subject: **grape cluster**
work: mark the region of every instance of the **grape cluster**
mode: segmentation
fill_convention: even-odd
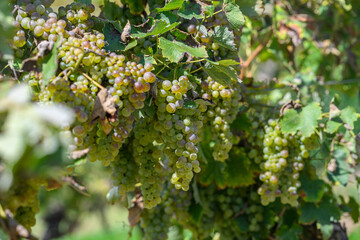
[[[262,204],[266,205],[271,202],[275,201],[276,197],[280,197],[283,204],[289,204],[293,206],[297,205],[298,194],[297,190],[301,184],[299,180],[300,172],[304,167],[304,160],[309,157],[309,151],[305,144],[306,139],[300,132],[296,132],[296,134],[285,134],[281,133],[275,120],[270,119],[267,126],[265,126],[265,132],[263,146],[263,161],[260,165],[262,172],[260,175],[260,179],[263,183],[258,192],[261,196]]]
[[[172,81],[166,80],[159,82],[158,87],[158,95],[155,101],[157,108],[157,121],[154,126],[156,130],[160,132],[165,146],[165,152],[169,160],[169,164],[173,171],[171,181],[175,186],[178,189],[188,190],[190,182],[194,176],[193,172],[197,173],[200,172],[200,164],[198,160],[198,146],[199,138],[198,134],[203,124],[203,117],[199,109],[183,109],[184,101],[183,96],[188,92],[190,85],[188,78],[186,76],[182,76],[177,80]]]
[[[164,240],[168,239],[168,231],[171,224],[170,223],[170,219],[171,215],[167,214],[166,214],[164,205],[159,205],[151,209],[147,209],[141,213],[141,221],[140,225],[144,230],[144,234],[143,239],[146,240],[154,240],[152,239]]]
[[[214,134],[214,159],[222,161],[228,158],[228,153],[232,146],[232,135],[229,126],[237,114],[240,91],[238,84],[234,83],[224,86],[208,78],[197,83],[193,82],[185,75],[172,80],[162,76],[160,81],[154,73],[155,67],[150,63],[143,64],[130,60],[131,54],[120,54],[105,50],[106,43],[104,34],[93,29],[94,24],[91,15],[95,7],[91,4],[75,3],[59,8],[57,13],[50,8],[52,1],[18,0],[19,11],[15,11],[18,30],[14,39],[14,47],[19,51],[25,52],[30,55],[40,53],[40,47],[32,49],[26,43],[57,43],[58,70],[55,77],[45,83],[42,74],[34,71],[22,74],[22,80],[28,83],[35,91],[35,100],[45,105],[52,102],[61,103],[72,108],[76,115],[76,121],[71,125],[63,126],[61,134],[72,138],[72,143],[69,147],[70,151],[89,149],[87,156],[89,161],[100,160],[104,166],[111,166],[113,171],[112,180],[120,195],[133,190],[138,183],[143,195],[145,208],[152,208],[161,202],[161,191],[166,178],[177,188],[187,191],[195,174],[201,171],[200,164],[199,147],[205,123]],[[96,113],[96,104],[99,100],[100,93],[106,96],[116,109],[116,113],[110,116],[107,112],[105,118],[98,119]],[[138,40],[138,46],[132,50],[139,53],[143,50],[150,51],[150,46],[156,43],[155,36]],[[187,107],[188,101],[192,102],[194,93],[201,96],[203,102]],[[154,115],[141,117],[147,109],[154,109]]]
[[[113,173],[112,174],[112,180],[113,185],[118,187],[118,191],[119,195],[123,195],[127,193],[135,190],[135,186],[137,182],[138,176],[139,168],[137,164],[133,158],[131,153],[128,149],[129,146],[124,146],[116,157],[115,161],[111,165]]]
[[[164,177],[166,170],[161,160],[162,156],[162,151],[158,147],[155,141],[157,133],[154,129],[148,126],[149,122],[145,119],[135,126],[135,131],[133,145],[133,154],[135,162],[139,165],[139,176],[141,184],[141,191],[143,196],[144,204],[144,208],[151,208],[155,206],[161,202],[161,191],[165,180]]]
[[[209,123],[210,124],[211,134],[215,144],[213,148],[213,156],[215,160],[220,161],[224,161],[229,158],[228,153],[232,147],[233,134],[230,129],[230,125],[235,119],[239,109],[239,104],[241,97],[240,92],[240,88],[237,83],[230,87],[223,86],[209,77],[201,83],[202,93],[202,98],[209,101],[214,103],[208,106],[206,104],[207,102],[201,105],[201,108],[206,109],[206,116]]]
[[[29,179],[22,179],[17,182],[13,183],[8,195],[6,196],[7,202],[7,206],[10,210],[10,211],[14,213],[14,217],[20,224],[29,229],[36,224],[36,220],[35,216],[40,210],[39,206],[39,202],[38,195],[40,191],[41,186],[45,184],[44,179],[34,178]]]

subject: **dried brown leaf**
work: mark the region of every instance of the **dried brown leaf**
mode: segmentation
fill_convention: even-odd
[[[105,133],[107,134],[111,131],[112,127],[109,123],[110,122],[114,122],[117,118],[117,108],[115,103],[115,99],[109,94],[107,89],[105,88],[101,90],[100,90],[96,98],[94,107],[91,118],[91,124],[93,124],[98,120],[100,119],[101,125]]]
[[[141,214],[144,208],[143,199],[143,197],[141,193],[138,189],[136,189],[134,198],[132,200],[132,205],[129,209],[128,221],[129,221],[131,227],[135,227],[140,220],[140,218]]]
[[[284,114],[285,110],[290,109],[297,109],[302,107],[302,105],[301,104],[296,102],[292,100],[290,100],[290,101],[286,103],[281,107],[280,112],[280,116],[282,116]]]
[[[87,155],[90,150],[90,148],[85,148],[87,149],[76,150],[71,152],[70,154],[70,158],[75,160],[83,157],[83,156]]]
[[[45,187],[47,191],[49,191],[61,188],[62,187],[62,183],[56,179],[52,178],[50,178],[46,180],[47,182]]]
[[[125,26],[121,35],[121,40],[126,43],[127,43],[130,37],[131,27],[130,21],[128,20],[127,24]]]

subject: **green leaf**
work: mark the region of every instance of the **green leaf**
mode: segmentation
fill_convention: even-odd
[[[203,9],[204,13],[210,16],[211,18],[213,15],[215,10],[215,6],[214,5],[210,5],[208,6],[204,6]]]
[[[103,47],[107,50],[112,51],[120,51],[125,49],[125,44],[123,44],[121,38],[121,34],[117,28],[111,23],[105,23],[105,25],[103,29],[103,33],[105,37],[105,40],[108,44]]]
[[[326,131],[330,133],[331,134],[335,133],[339,128],[341,125],[342,127],[342,124],[334,121],[328,121],[326,125]]]
[[[44,86],[48,84],[52,77],[53,78],[54,77],[58,68],[58,59],[57,57],[58,49],[57,49],[60,44],[61,39],[58,39],[56,43],[54,45],[52,50],[50,54],[46,56],[42,64],[43,83],[42,83]]]
[[[251,120],[245,115],[247,114],[240,114],[231,124],[231,129],[234,130],[239,131],[244,130],[248,131],[251,127]]]
[[[136,45],[137,47],[138,42],[137,44],[137,40],[134,40],[132,41],[126,45],[126,46],[124,50],[125,51],[127,51],[135,47]]]
[[[285,111],[283,116],[279,123],[279,127],[280,126],[282,132],[286,133],[290,133],[294,134],[298,130],[300,123],[301,125],[299,115],[295,109],[289,109]]]
[[[159,46],[162,50],[162,55],[166,58],[167,58],[172,62],[178,62],[183,59],[183,58],[186,53],[191,55],[192,57],[203,58],[207,58],[208,56],[205,47],[203,46],[199,48],[194,48],[187,45],[183,43],[176,41],[170,41],[166,39],[162,36],[159,41]]]
[[[145,9],[146,5],[146,1],[140,0],[125,0],[129,9],[130,9],[130,13],[134,15],[140,15]]]
[[[199,4],[195,1],[186,1],[178,11],[178,15],[183,18],[191,20],[192,18],[199,19],[203,18],[202,12],[201,9],[201,5]]]
[[[319,179],[316,179],[312,181],[310,181],[306,175],[302,175],[300,180],[301,182],[301,189],[305,196],[303,197],[304,201],[309,202],[319,202],[322,198],[324,194],[325,190],[325,182]]]
[[[302,232],[302,228],[297,224],[293,224],[291,227],[285,226],[287,225],[282,225],[276,233],[277,238],[275,239],[282,240],[295,240],[299,239]]]
[[[237,4],[233,3],[230,3],[226,5],[224,9],[225,14],[229,22],[234,29],[237,30],[242,26],[245,24],[245,19],[242,12],[241,12],[240,8]]]
[[[336,203],[332,203],[329,198],[325,198],[319,205],[317,205],[313,203],[303,203],[299,209],[300,214],[299,223],[305,224],[309,224],[315,221],[317,221],[321,224],[330,224],[332,219],[336,220],[340,218],[340,210]]]
[[[228,175],[227,179],[229,188],[230,187],[248,186],[255,183],[255,172],[252,168],[251,160],[248,158],[246,154],[238,149],[233,148],[230,152],[229,154],[229,158],[226,162],[226,167],[227,165],[226,171]]]
[[[263,0],[236,0],[235,2],[240,8],[243,14],[247,16],[247,17],[254,18],[258,17],[262,15],[264,11]]]
[[[216,26],[214,30],[214,34],[213,37],[214,41],[225,48],[227,48],[231,50],[235,50],[234,33],[231,31],[226,27],[222,26]]]
[[[229,66],[215,65],[208,61],[207,61],[204,67],[205,72],[215,81],[221,84],[221,85],[228,86],[231,82],[231,80],[237,80],[238,78],[238,76],[236,72],[233,68]]]
[[[282,132],[285,133],[290,133],[294,134],[298,129],[305,137],[309,137],[312,133],[313,134],[315,130],[318,125],[317,121],[322,118],[321,114],[322,114],[320,105],[316,101],[307,106],[302,109],[301,113],[298,113],[295,109],[290,109],[285,111],[284,115],[279,124]]]
[[[351,211],[349,213],[352,218],[354,222],[358,222],[360,217],[359,205],[357,201],[352,197],[351,198],[350,196],[348,205],[351,209]]]
[[[203,209],[201,205],[197,203],[194,202],[190,205],[189,210],[190,215],[195,223],[199,223],[199,222],[201,219],[203,213]]]
[[[357,119],[358,117],[356,111],[352,106],[349,106],[344,109],[343,108],[340,116],[341,120],[346,124],[347,128],[354,129],[354,123]]]
[[[182,41],[186,40],[189,35],[188,33],[187,35],[187,33],[180,30],[176,28],[171,31],[171,32],[174,37],[175,35],[176,40],[178,40]]]
[[[246,233],[244,232],[248,232],[250,224],[246,215],[238,215],[240,216],[236,217],[235,221],[236,225],[239,229],[240,231]]]
[[[305,203],[299,208],[300,216],[299,221],[300,223],[309,224],[315,221],[316,221],[317,217],[318,217],[317,206],[313,203]]]
[[[144,55],[144,62],[147,63],[157,64],[157,63],[153,56],[151,55]]]
[[[9,60],[13,59],[13,52],[10,46],[9,42],[14,34],[14,29],[13,22],[14,20],[11,13],[11,9],[9,3],[8,5],[8,1],[0,1],[0,33],[1,31],[0,40],[0,59]]]
[[[335,171],[328,171],[328,177],[331,181],[335,182],[339,182],[341,185],[345,186],[347,185],[350,174],[352,174],[354,170],[350,168],[346,161],[347,155],[346,151],[341,148],[338,148],[334,150],[333,157],[335,158],[336,164],[337,165]]]
[[[149,36],[153,36],[162,34],[173,29],[181,23],[176,22],[170,25],[164,20],[156,20],[150,30],[146,33],[138,33],[132,34],[133,37],[142,38],[144,38]]]
[[[161,12],[173,10],[180,8],[183,5],[184,1],[185,0],[172,0],[166,4],[163,8],[157,8],[155,11],[159,13]]]
[[[168,24],[172,24],[174,23],[178,20],[178,16],[171,12],[163,12],[161,13],[156,16],[156,19],[163,20],[167,22]]]
[[[218,187],[223,189],[226,185],[226,180],[224,175],[225,169],[225,165],[223,162],[215,161],[212,156],[212,150],[210,147],[211,132],[207,129],[204,130],[204,135],[203,140],[200,144],[199,152],[200,156],[207,163],[203,165],[205,166],[201,166],[202,169],[199,175],[199,181],[201,184],[208,185],[212,183],[213,182],[215,182]]]

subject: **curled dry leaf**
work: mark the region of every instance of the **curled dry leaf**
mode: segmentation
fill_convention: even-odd
[[[121,35],[121,39],[123,42],[127,43],[129,38],[130,38],[131,26],[129,19],[127,23],[125,26]]]
[[[290,100],[290,101],[286,103],[281,107],[280,112],[280,116],[282,116],[284,114],[285,110],[290,109],[297,109],[302,107],[302,105],[301,104],[296,102],[292,100]]]
[[[77,182],[76,181],[73,177],[69,176],[64,176],[63,178],[62,176],[62,181],[65,183],[69,184],[72,187],[77,191],[82,194],[86,196],[90,196],[90,195],[87,191],[86,187],[81,185]]]
[[[40,68],[39,63],[38,64],[39,59],[44,57],[50,52],[51,52],[54,46],[54,42],[45,40],[43,41],[41,41],[37,46],[38,52],[36,56],[29,58],[25,59],[22,63],[22,70],[26,72],[32,72],[30,71],[40,72]]]
[[[112,127],[109,122],[114,122],[117,118],[117,108],[115,103],[115,99],[109,94],[107,89],[105,88],[101,90],[100,90],[96,98],[94,108],[91,117],[91,124],[93,124],[98,120],[100,119],[100,121],[103,131],[107,134],[109,134],[112,129]]]
[[[329,119],[330,120],[336,117],[340,116],[341,112],[341,110],[339,110],[337,106],[332,102],[330,104]]]
[[[70,158],[75,160],[78,159],[82,158],[83,157],[88,154],[88,153],[90,150],[90,148],[85,148],[87,149],[76,150],[71,152],[70,154]]]
[[[140,220],[140,218],[141,214],[144,208],[143,201],[143,197],[141,193],[138,189],[136,189],[134,198],[132,200],[132,205],[129,209],[128,221],[129,221],[131,227],[135,227]]]
[[[45,187],[47,191],[49,191],[61,188],[62,187],[62,183],[56,179],[52,178],[50,178],[46,180],[46,185]]]

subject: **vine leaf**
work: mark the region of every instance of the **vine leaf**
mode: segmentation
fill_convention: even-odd
[[[236,71],[231,67],[229,66],[216,65],[209,61],[208,60],[204,66],[204,68],[205,72],[215,81],[221,84],[221,85],[228,86],[231,82],[231,80],[237,80],[238,78]]]
[[[162,12],[174,10],[179,8],[183,5],[184,1],[185,0],[172,0],[166,4],[163,8],[159,8],[155,9],[155,12],[159,13]]]
[[[167,22],[168,24],[172,24],[176,22],[178,18],[178,16],[171,12],[163,12],[156,16],[156,19],[163,20]]]
[[[308,224],[317,221],[322,225],[329,224],[331,223],[331,219],[335,219],[336,220],[340,218],[340,210],[336,205],[335,203],[330,202],[330,199],[326,198],[321,202],[321,203],[317,205],[313,203],[306,203],[302,204],[299,210],[300,214],[299,223]]]
[[[322,112],[319,103],[314,102],[303,108],[300,113],[293,109],[289,109],[285,111],[283,116],[280,122],[280,128],[283,133],[290,133],[294,134],[298,129],[305,137],[309,137],[312,133],[313,134],[315,130],[318,125],[317,121],[322,119],[322,115],[321,117]]]
[[[240,9],[240,8],[237,4],[233,3],[230,3],[226,5],[224,9],[225,14],[229,22],[232,26],[234,29],[238,29],[243,25],[245,24],[245,19],[243,14]]]
[[[263,0],[235,0],[235,2],[246,16],[250,18],[255,18],[261,16],[264,12],[265,8],[264,7]]]
[[[336,149],[335,148],[333,155],[335,159],[336,163],[336,169],[333,171],[328,171],[327,174],[329,179],[333,182],[339,182],[341,185],[346,186],[350,175],[353,171],[353,169],[349,167],[349,166],[346,161],[347,155],[346,151],[340,148]]]
[[[14,29],[13,22],[14,20],[12,16],[10,7],[8,1],[0,1],[0,23],[1,21],[0,28],[1,33],[0,40],[0,55],[2,59],[7,60],[13,59],[13,53],[11,48],[9,44],[8,44],[10,40],[14,34]]]
[[[235,219],[236,225],[239,229],[240,231],[246,233],[244,232],[248,232],[250,224],[248,220],[247,216],[243,215],[240,215]]]
[[[279,229],[276,234],[277,238],[277,239],[281,240],[294,239],[299,239],[300,236],[302,232],[302,228],[297,224],[294,224],[290,227],[285,226],[287,225],[282,225]]]
[[[352,129],[354,129],[354,123],[357,119],[358,117],[356,111],[352,106],[349,106],[344,109],[343,109],[341,113],[340,118],[345,124],[346,127]]]
[[[302,176],[301,179],[301,191],[306,195],[302,198],[307,202],[319,202],[322,198],[324,194],[325,190],[325,182],[319,179],[318,179],[311,181],[309,180],[308,176]]]
[[[181,23],[177,22],[176,22],[170,25],[169,25],[167,21],[163,20],[156,20],[154,23],[154,24],[150,30],[146,33],[138,33],[132,34],[133,37],[142,38],[144,38],[153,35],[159,35],[164,33],[173,29]]]
[[[192,18],[199,19],[203,18],[202,12],[201,5],[194,1],[195,2],[190,1],[186,1],[178,11],[178,15],[183,18],[191,20]]]
[[[199,223],[202,217],[203,213],[203,206],[202,208],[201,204],[193,202],[190,206],[189,209],[189,213],[191,217],[195,223]]]
[[[342,124],[334,121],[328,121],[326,125],[326,131],[330,133],[331,134],[335,133],[339,128],[341,125],[342,127]]]
[[[204,133],[204,140],[200,144],[199,152],[203,159],[205,159],[207,163],[201,171],[199,175],[199,181],[201,184],[208,185],[215,181],[216,186],[222,189],[225,188],[226,184],[226,180],[224,172],[225,172],[225,165],[223,162],[215,161],[212,156],[212,149],[210,148],[211,138],[211,134],[209,130],[205,130]]]
[[[54,77],[58,68],[58,59],[57,57],[58,49],[57,49],[61,42],[61,41],[59,38],[56,43],[54,45],[52,49],[50,54],[44,58],[42,66],[43,81],[42,85],[47,85],[53,76]]]
[[[186,53],[193,57],[203,58],[207,58],[208,56],[205,47],[195,48],[186,45],[186,44],[176,41],[170,41],[166,39],[162,36],[159,41],[159,46],[162,50],[162,55],[167,58],[172,62],[178,62],[183,59],[183,58]]]
[[[228,186],[231,187],[247,186],[251,185],[255,183],[254,176],[255,172],[254,171],[251,167],[251,162],[247,155],[240,151],[232,150],[229,155],[230,155],[228,160],[226,162],[227,166],[228,180]]]
[[[117,28],[111,23],[105,23],[105,25],[103,29],[103,33],[105,37],[105,40],[108,44],[103,47],[107,50],[112,51],[120,51],[125,49],[125,44],[122,43],[122,39],[123,37],[118,28]]]
[[[125,51],[127,51],[137,46],[138,43],[137,40],[132,40],[134,41],[129,42],[126,46],[124,50]]]
[[[231,50],[235,50],[234,34],[226,27],[222,26],[217,26],[216,28],[215,26],[213,38],[215,42],[222,46]]]

